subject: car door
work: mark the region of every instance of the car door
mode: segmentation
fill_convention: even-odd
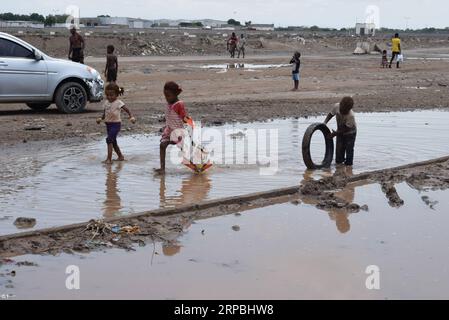
[[[25,101],[33,98],[44,99],[49,96],[47,91],[48,84],[47,66],[45,60],[36,60],[32,51],[18,43],[4,38],[0,38],[0,100],[7,101]]]

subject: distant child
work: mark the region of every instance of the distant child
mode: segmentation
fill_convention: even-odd
[[[388,68],[389,65],[388,62],[387,50],[383,50],[382,55],[381,67],[384,68]]]
[[[116,83],[117,79],[118,69],[118,61],[117,57],[114,53],[115,49],[113,45],[108,45],[107,48],[106,64],[105,71],[105,76],[107,80],[107,82],[112,83]]]
[[[300,71],[300,61],[301,53],[297,51],[296,51],[293,56],[290,62],[293,66],[292,73],[292,75],[294,83],[294,89],[293,87],[292,91],[297,91],[299,87],[300,74],[299,69]]]
[[[336,163],[341,164],[343,163],[347,166],[353,166],[354,148],[357,132],[357,128],[354,113],[352,110],[354,105],[354,100],[350,97],[344,97],[338,105],[337,103],[328,115],[325,120],[326,125],[335,115],[337,120],[337,131],[332,131],[331,137],[337,137],[336,150]]]
[[[243,60],[245,57],[245,55],[246,39],[244,35],[245,34],[241,34],[240,38],[238,42],[238,58],[240,58],[241,53],[242,55]]]
[[[111,83],[106,86],[105,92],[107,100],[104,103],[104,109],[103,116],[97,119],[97,123],[100,124],[102,120],[105,122],[107,130],[107,136],[106,141],[108,149],[107,159],[103,162],[107,164],[112,164],[112,154],[114,150],[117,155],[117,161],[125,161],[124,157],[117,143],[117,137],[120,131],[121,127],[121,110],[125,111],[128,115],[131,122],[135,124],[136,120],[132,115],[130,111],[121,100],[117,99],[120,92],[120,88],[114,83]]]
[[[163,130],[160,146],[160,168],[155,170],[156,173],[163,174],[165,173],[165,166],[166,150],[168,146],[177,144],[183,137],[173,137],[173,131],[177,129],[184,129],[184,123],[188,123],[189,119],[186,111],[184,102],[177,97],[182,93],[182,89],[177,83],[170,81],[165,84],[163,93],[168,104],[165,110],[165,118],[166,124]]]

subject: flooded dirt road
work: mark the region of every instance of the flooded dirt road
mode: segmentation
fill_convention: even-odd
[[[41,144],[36,143],[36,149],[20,148],[7,150],[0,157],[5,166],[0,169],[3,182],[0,188],[0,235],[19,231],[13,223],[17,217],[31,217],[37,219],[34,229],[80,222],[95,218],[120,216],[153,209],[173,207],[213,199],[296,185],[302,181],[305,168],[301,154],[301,143],[304,132],[309,124],[324,120],[320,118],[291,119],[203,128],[202,133],[207,148],[213,153],[215,165],[210,171],[201,175],[194,174],[179,164],[168,162],[167,175],[163,177],[155,176],[151,170],[159,165],[159,136],[151,135],[122,136],[119,141],[128,160],[124,162],[117,162],[108,167],[100,163],[105,157],[105,142],[101,139],[83,143],[54,143],[43,148]],[[359,127],[353,173],[386,168],[430,159],[447,155],[449,113],[438,111],[422,111],[418,112],[361,114],[357,116]],[[315,135],[312,142],[312,156],[316,159],[322,158],[324,153],[324,141],[320,135]],[[247,149],[256,145],[258,149]],[[173,147],[171,151],[176,153],[177,149]]]
[[[449,272],[448,263],[449,251],[447,229],[449,221],[446,191],[420,191],[411,188],[405,183],[397,185],[397,191],[404,200],[404,205],[398,208],[390,206],[380,185],[363,183],[349,185],[336,195],[342,199],[368,205],[369,210],[351,214],[335,210],[320,210],[303,198],[294,201],[195,222],[184,226],[184,233],[180,238],[143,247],[135,247],[135,253],[116,250],[77,255],[43,256],[21,256],[5,262],[0,267],[0,293],[9,294],[18,299],[41,298],[77,299],[94,298],[127,299],[240,299],[447,299],[449,290]],[[66,277],[67,266],[77,266],[80,272],[80,290],[66,290]],[[367,266],[377,266],[380,277],[380,290],[367,290]]]

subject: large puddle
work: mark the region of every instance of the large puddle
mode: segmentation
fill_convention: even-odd
[[[0,186],[0,235],[19,231],[13,224],[16,217],[30,217],[38,219],[34,229],[85,221],[94,218],[118,216],[164,207],[170,207],[212,199],[278,188],[297,184],[302,180],[305,169],[301,154],[301,142],[304,131],[313,122],[322,121],[324,117],[318,118],[277,120],[270,122],[228,125],[203,130],[206,144],[218,162],[208,173],[200,175],[193,174],[181,165],[169,162],[166,177],[155,176],[152,171],[159,163],[159,136],[147,135],[119,137],[119,143],[127,158],[126,162],[105,166],[101,162],[105,157],[106,148],[103,139],[83,144],[58,144],[39,149],[40,143],[29,143],[15,151],[8,150],[0,155],[1,163],[5,164],[0,175],[6,177]],[[354,173],[400,165],[447,155],[449,142],[449,112],[431,111],[420,112],[358,114],[358,135],[356,145]],[[313,136],[312,155],[318,159],[324,152],[324,142],[321,136]]]
[[[199,221],[185,227],[185,234],[175,241],[135,248],[135,252],[112,250],[85,255],[37,256],[22,256],[0,267],[0,293],[12,295],[19,299],[39,298],[48,299],[240,299],[447,299],[449,292],[449,242],[447,230],[449,220],[446,191],[419,192],[402,183],[395,187],[406,203],[400,208],[391,208],[379,185],[353,185],[335,195],[350,201],[369,205],[369,211],[350,214],[336,211],[322,211],[303,201],[299,204],[286,203]],[[67,270],[68,266],[79,268],[80,290],[66,290]],[[365,284],[373,269],[379,271],[375,290],[369,290]],[[36,262],[39,266],[17,267],[15,262]],[[422,200],[426,197],[437,204],[431,207]],[[13,269],[16,273],[15,277],[7,276]]]
[[[287,67],[291,67],[291,64],[260,64],[240,63],[229,63],[225,64],[216,64],[206,65],[200,66],[201,69],[214,70],[220,70],[217,72],[222,73],[236,69],[242,69],[245,71],[252,71],[266,69],[274,69]]]

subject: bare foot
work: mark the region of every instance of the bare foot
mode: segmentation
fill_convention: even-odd
[[[108,159],[105,160],[101,163],[109,165],[112,164],[112,161]]]
[[[165,173],[165,170],[163,169],[153,169],[155,174],[162,175],[166,174]]]
[[[125,161],[125,160],[124,156],[120,156],[122,157],[119,157],[113,161]]]
[[[299,90],[295,88],[294,88],[289,91],[294,91],[292,92],[297,91]]]

